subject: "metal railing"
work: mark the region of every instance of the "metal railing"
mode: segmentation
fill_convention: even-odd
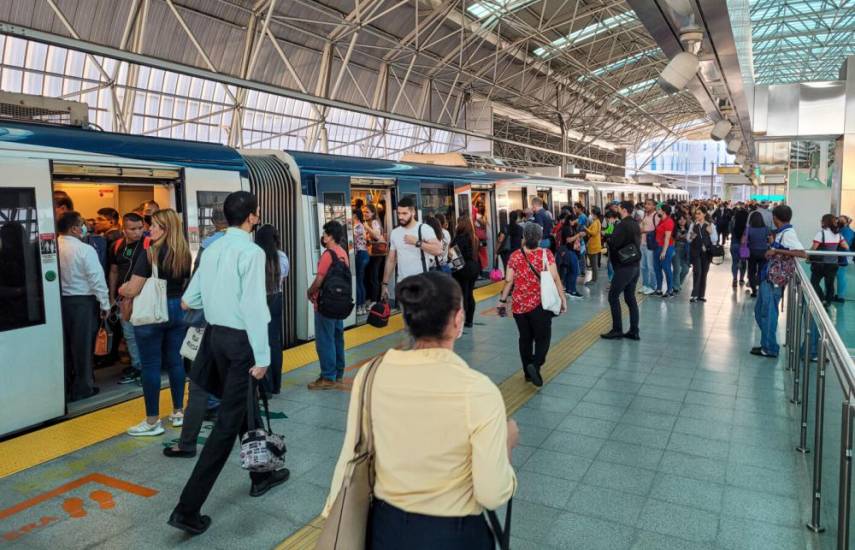
[[[834,487],[828,487],[828,480],[823,480],[824,466],[833,480],[834,459],[825,453],[836,453],[837,475],[836,548],[849,549],[850,500],[852,480],[853,418],[855,414],[855,365],[834,324],[811,284],[810,279],[801,262],[797,262],[795,275],[791,284],[787,285],[786,300],[786,333],[787,369],[793,372],[793,392],[791,402],[801,406],[799,444],[796,450],[803,453],[811,452],[808,442],[809,431],[813,433],[812,450],[813,454],[811,518],[806,527],[816,533],[823,532],[834,517],[826,509],[826,517],[831,516],[828,522],[823,522],[823,505],[833,498]],[[826,417],[826,406],[834,408],[833,400],[827,403],[829,390],[834,390],[838,385],[843,398],[840,404],[840,428],[838,441],[833,440],[836,430],[833,416]],[[853,256],[852,252],[824,252],[808,251],[810,256]],[[816,364],[814,375],[814,388],[811,388],[812,364],[815,360]],[[827,371],[833,374],[833,380],[826,380]],[[813,410],[809,407],[813,398]]]

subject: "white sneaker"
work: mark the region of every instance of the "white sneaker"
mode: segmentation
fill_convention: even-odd
[[[645,287],[642,289],[642,293],[646,295],[650,295],[655,293],[655,290],[648,287]]]
[[[177,428],[182,427],[183,425],[184,416],[183,412],[180,412],[171,414],[169,417],[172,427]]]
[[[147,420],[144,420],[139,424],[128,429],[127,434],[131,436],[140,437],[158,436],[165,432],[160,420],[158,419],[156,423],[152,425],[147,422]]]

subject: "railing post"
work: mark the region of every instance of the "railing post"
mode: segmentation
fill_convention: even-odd
[[[811,506],[811,521],[806,525],[808,529],[816,533],[824,532],[825,528],[821,526],[822,467],[823,453],[824,406],[825,394],[825,372],[827,357],[826,349],[828,341],[827,335],[823,335],[822,339],[819,345],[816,381],[815,416],[813,475],[813,496]]]
[[[838,550],[849,550],[849,507],[851,484],[852,435],[851,393],[847,390],[847,398],[843,403],[842,412],[839,489],[838,504],[838,519],[837,546]]]
[[[803,371],[801,409],[801,416],[800,439],[799,446],[795,449],[804,454],[811,452],[807,447],[808,410],[809,400],[810,363],[810,360],[804,363]]]
[[[810,362],[810,353],[811,331],[811,313],[809,304],[805,304],[805,331],[804,329],[805,337],[803,343],[804,347],[803,362],[806,370]],[[790,403],[799,404],[801,403],[799,394],[801,370],[798,360],[795,366],[793,384],[793,396]]]
[[[788,350],[789,357],[788,367],[791,371],[797,367],[799,350],[801,341],[801,330],[802,310],[804,306],[799,283],[795,280],[794,297],[792,312],[792,342]]]

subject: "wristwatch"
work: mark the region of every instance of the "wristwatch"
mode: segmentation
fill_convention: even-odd
[[[417,248],[421,248],[422,246],[422,241],[420,240],[418,240],[415,245]]]

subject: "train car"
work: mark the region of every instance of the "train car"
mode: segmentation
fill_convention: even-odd
[[[650,185],[643,185],[637,184],[606,181],[594,182],[596,188],[597,200],[600,205],[606,205],[614,201],[630,200],[636,203],[642,202],[649,198],[656,200],[661,200],[661,195],[658,188]]]

